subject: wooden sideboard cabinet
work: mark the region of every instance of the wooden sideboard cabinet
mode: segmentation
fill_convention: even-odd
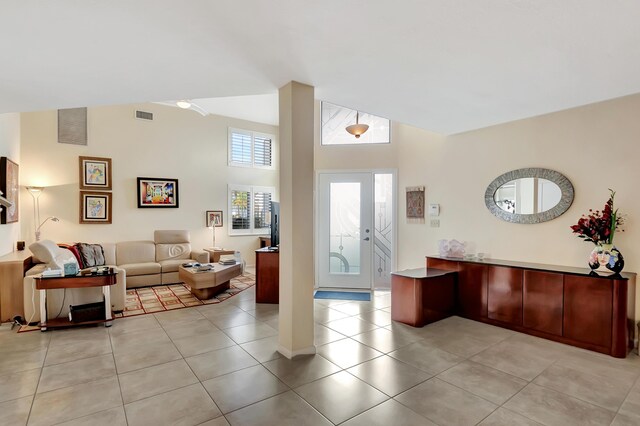
[[[255,251],[256,255],[256,303],[268,303],[279,304],[279,251],[276,249],[263,248]]]
[[[456,313],[461,316],[579,347],[623,358],[633,346],[635,314],[635,273],[595,276],[587,269],[489,259],[476,261],[428,256],[426,262],[427,267],[457,272],[456,282]]]
[[[14,316],[22,316],[24,319],[24,308],[23,297],[24,293],[23,286],[23,280],[25,272],[33,266],[31,254],[29,250],[23,250],[10,253],[4,256],[0,257],[0,322],[12,321]]]

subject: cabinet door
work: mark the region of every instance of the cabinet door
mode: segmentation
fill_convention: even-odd
[[[613,281],[605,278],[595,278],[568,275],[564,276],[564,313],[563,318],[564,336],[577,341],[602,347],[610,348],[612,336],[612,301],[613,295],[612,285]]]
[[[457,297],[460,316],[461,315],[468,318],[487,318],[487,266],[480,264],[463,262],[459,262]]]
[[[517,268],[490,266],[488,270],[488,318],[511,324],[522,325],[522,319],[523,315],[522,284],[523,271]]]
[[[523,284],[523,325],[528,328],[547,333],[562,336],[563,310],[563,274],[528,270],[525,270]]]

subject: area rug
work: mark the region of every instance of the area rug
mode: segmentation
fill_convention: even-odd
[[[234,278],[230,280],[230,288],[208,300],[201,300],[197,298],[191,293],[188,285],[183,283],[139,288],[127,290],[125,302],[125,308],[123,312],[113,316],[116,318],[127,317],[194,306],[220,303],[247,289],[255,285],[255,275],[246,272],[242,275]]]
[[[360,292],[352,292],[330,291],[316,291],[314,297],[316,299],[326,299],[347,300],[366,301],[370,301],[370,293]]]

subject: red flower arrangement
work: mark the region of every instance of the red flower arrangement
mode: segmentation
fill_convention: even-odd
[[[574,233],[587,242],[592,242],[597,245],[600,244],[613,244],[614,235],[617,230],[624,231],[620,228],[624,223],[624,218],[618,213],[618,209],[614,209],[614,201],[615,191],[609,189],[610,193],[610,197],[602,211],[589,209],[590,215],[584,215],[579,219],[577,224],[570,227]]]

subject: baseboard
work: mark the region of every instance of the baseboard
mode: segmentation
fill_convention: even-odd
[[[295,351],[291,351],[284,347],[280,345],[278,347],[278,352],[287,358],[291,359],[297,356],[304,355],[312,355],[316,354],[316,349],[315,345],[310,346],[306,348],[300,349]]]

